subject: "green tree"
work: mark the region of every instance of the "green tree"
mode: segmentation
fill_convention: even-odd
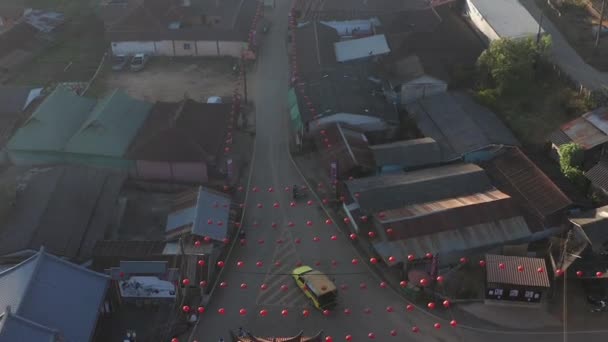
[[[582,154],[584,153],[582,149],[578,144],[574,143],[570,143],[559,146],[560,166],[562,171],[569,168],[578,168],[582,164],[584,155]]]
[[[535,38],[517,39],[502,39],[494,41],[490,44],[490,47],[483,52],[478,59],[477,63],[485,88],[496,88],[500,93],[522,91],[528,86],[534,83],[534,79],[537,65],[545,55],[551,43],[550,36],[544,36],[537,45]]]

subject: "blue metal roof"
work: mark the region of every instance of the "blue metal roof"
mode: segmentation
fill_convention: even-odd
[[[90,341],[96,325],[100,307],[104,298],[109,278],[105,276],[46,253],[42,249],[39,253],[12,268],[0,273],[0,308],[11,306],[15,314],[43,326],[58,330],[64,338],[65,342],[75,342]],[[18,340],[28,340],[22,338]]]
[[[0,316],[0,341],[17,341],[40,342],[54,342],[58,341],[58,331],[54,330],[8,312],[6,312]]]

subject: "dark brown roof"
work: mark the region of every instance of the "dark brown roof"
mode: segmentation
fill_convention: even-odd
[[[26,186],[18,193],[14,211],[8,222],[0,231],[0,255],[5,255],[28,249],[38,250],[42,245],[51,253],[69,258],[88,258],[96,242],[104,238],[107,229],[115,219],[116,211],[116,202],[126,175],[112,171],[79,166],[58,166],[56,167],[41,167],[28,171]]]
[[[338,33],[333,27],[314,21],[296,29],[295,34],[297,63],[298,71],[302,76],[311,73],[321,73],[324,67],[330,66],[336,63],[336,58],[335,54],[334,43],[340,40]]]
[[[608,160],[600,160],[598,163],[585,173],[585,177],[595,186],[604,190],[608,190]]]
[[[487,254],[485,259],[486,263],[487,283],[509,284],[525,286],[544,287],[550,287],[548,273],[544,259],[524,257]],[[523,271],[518,271],[518,266],[523,266]],[[501,263],[505,265],[503,270],[499,266]],[[543,272],[538,272],[539,267],[543,269]]]
[[[507,193],[516,198],[526,207],[531,214],[542,220],[544,220],[570,206],[572,202],[519,148],[515,147],[513,148],[507,148],[500,154],[487,164],[486,170],[497,186]]]
[[[0,35],[0,57],[7,55],[13,51],[18,49],[27,50],[31,42],[36,36],[38,30],[32,26],[24,22],[21,22],[11,28],[7,31]],[[1,64],[0,68],[2,68]]]
[[[356,167],[361,167],[368,170],[374,167],[373,156],[365,136],[362,132],[346,128],[339,124],[333,124],[324,129],[325,133],[324,135],[319,132],[315,133],[314,138],[315,143],[322,157],[328,164],[333,161],[338,161],[338,172],[341,174],[347,174]]]
[[[436,141],[431,138],[422,138],[417,139],[398,141],[386,144],[369,146],[372,152],[377,166],[400,166],[404,168],[416,168],[426,166],[434,166],[440,164],[441,160],[441,153],[440,148]]]
[[[165,241],[135,241],[113,240],[103,240],[96,242],[92,255],[93,260],[92,269],[99,272],[103,272],[112,267],[119,267],[121,261],[164,261],[173,262],[173,255],[162,255],[165,245]]]
[[[231,104],[211,104],[201,103],[191,100],[187,100],[177,103],[157,102],[153,107],[146,121],[131,145],[126,155],[128,159],[136,160],[186,162],[207,161],[212,160],[217,156],[225,142],[227,131],[228,119],[231,108]]]

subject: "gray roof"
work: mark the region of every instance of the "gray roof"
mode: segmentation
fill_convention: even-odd
[[[188,206],[184,206],[170,213],[167,219],[166,233],[168,233],[174,230],[189,227],[191,234],[199,236],[207,236],[216,241],[222,241],[227,235],[227,229],[229,224],[230,198],[223,194],[215,192],[204,187],[200,187],[197,192],[195,201]],[[211,224],[208,223],[211,219]]]
[[[381,210],[393,209],[415,203],[422,203],[452,197],[458,195],[471,194],[484,191],[493,187],[483,169],[473,164],[454,164],[444,166],[419,170],[405,173],[385,175],[355,179],[345,182],[351,196],[356,199],[362,211],[369,213]],[[359,198],[355,197],[358,192]]]
[[[413,168],[439,164],[441,161],[441,154],[440,147],[434,139],[428,138],[399,141],[391,143],[370,146],[377,166],[399,166],[405,168]]]
[[[501,145],[518,146],[519,143],[512,133],[496,115],[488,109],[478,104],[467,94],[455,92],[448,92],[424,98],[407,106],[407,111],[416,122],[423,134],[436,140],[442,148],[444,161],[457,159],[467,153],[493,145]]]
[[[539,24],[526,8],[520,4],[519,0],[468,0],[477,10],[483,18],[492,28],[500,38],[522,38],[536,35]]]
[[[597,164],[590,169],[584,174],[587,179],[595,186],[604,190],[608,190],[608,160],[600,160]]]
[[[99,308],[104,298],[108,283],[108,277],[48,254],[42,250],[30,258],[10,269],[0,273],[0,307],[5,308],[9,306],[15,314],[50,329],[58,330],[67,342],[77,342],[90,341],[95,328],[99,312]],[[20,341],[31,341],[21,337]]]
[[[19,190],[15,207],[6,225],[0,234],[0,255],[5,255],[29,249],[37,251],[43,244],[49,252],[70,258],[87,258],[92,251],[96,241],[103,239],[108,226],[114,219],[117,198],[126,176],[112,171],[78,166],[59,166],[32,169],[21,175],[22,183],[17,185]]]
[[[0,341],[19,341],[42,342],[54,342],[59,341],[58,336],[58,331],[49,328],[31,321],[20,316],[12,314],[9,310],[0,315]]]
[[[604,243],[608,242],[608,206],[602,206],[604,207],[599,207],[592,210],[572,215],[568,220],[582,229],[593,249],[599,251],[605,249],[603,245]]]

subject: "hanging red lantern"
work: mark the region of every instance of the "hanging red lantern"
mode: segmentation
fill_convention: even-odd
[[[284,284],[283,283],[280,287],[280,290],[285,292],[286,291],[288,290],[288,286]]]
[[[221,282],[220,284],[220,288],[226,288],[227,286],[227,282]]]
[[[304,309],[302,312],[302,314],[305,318],[309,316],[310,313],[309,310]]]
[[[198,240],[197,239],[194,243],[194,246],[198,248],[199,247],[201,246],[201,242]]]
[[[349,308],[345,308],[343,311],[345,315],[349,315],[351,314],[351,310]]]
[[[203,239],[205,243],[209,243],[211,242],[211,238],[209,236],[205,236]]]
[[[435,307],[436,306],[434,302],[429,302],[427,305],[427,307],[431,310],[433,310]]]
[[[364,290],[367,289],[367,285],[364,283],[360,283],[360,289]]]
[[[247,310],[245,308],[241,308],[239,311],[239,313],[241,316],[245,316],[247,314]]]
[[[323,198],[322,201],[323,204],[326,205],[330,202],[329,201],[327,198]]]
[[[319,242],[320,241],[320,237],[316,236],[314,237],[313,238],[314,243],[315,242]]]
[[[375,339],[375,334],[373,332],[369,332],[371,333],[368,333],[368,338],[371,339]]]
[[[188,286],[190,284],[190,280],[187,278],[186,278],[182,280],[182,284],[185,286]]]
[[[394,311],[393,307],[389,306],[386,308],[386,310],[388,313],[392,313]]]
[[[274,189],[271,187],[270,187],[266,190],[270,193],[274,192]]]
[[[440,329],[441,328],[441,324],[439,323],[435,323],[434,326],[435,329]]]
[[[209,219],[208,221],[207,219],[207,224],[210,225],[214,224],[213,223],[213,220]]]
[[[434,258],[433,257],[433,254],[431,253],[426,253],[425,256],[425,258],[430,259]]]
[[[291,208],[296,207],[297,203],[296,205],[296,202],[292,202],[294,201],[290,202],[290,207],[293,207]]]
[[[380,282],[379,286],[384,289],[387,288],[387,283],[383,281],[381,282]]]
[[[441,284],[442,282],[443,284],[444,278],[443,276],[442,276],[438,276],[436,279],[437,283]]]
[[[204,264],[206,264],[204,260],[198,260],[198,265],[202,267],[206,265]]]
[[[373,264],[377,264],[377,258],[373,257],[371,258],[370,259],[370,263]]]
[[[400,286],[400,287],[404,288],[407,287],[408,282],[404,280],[403,280],[399,282]]]
[[[371,314],[372,310],[369,308],[364,308],[364,310],[363,310],[365,314]]]
[[[368,237],[373,239],[374,237],[375,239],[376,234],[375,232],[371,231],[369,232],[368,233]]]
[[[297,244],[300,244],[301,243],[301,239],[299,238],[297,238],[293,241]]]
[[[240,268],[244,266],[244,262],[242,261],[237,261],[236,265],[237,265],[238,268]]]
[[[356,234],[352,233],[349,235],[349,238],[352,240],[356,240],[357,236]]]
[[[601,278],[603,276],[603,272],[598,271],[597,273],[596,271],[596,276],[597,278]]]
[[[564,272],[563,270],[559,269],[558,268],[555,272],[555,275],[558,277],[562,276]]]
[[[288,222],[288,227],[293,227],[296,225],[291,221]]]
[[[272,222],[271,225],[272,228],[277,228],[278,225],[276,224],[278,223]]]
[[[500,268],[498,269],[504,270],[506,266],[505,265],[504,263],[499,263],[498,267]]]
[[[178,338],[173,338],[172,337],[171,342],[179,342]]]
[[[308,206],[312,206],[313,205],[313,201],[312,200],[308,200],[307,203]]]
[[[308,226],[312,226],[313,224],[313,222],[311,220],[307,220],[309,221],[306,221],[306,225]]]
[[[199,306],[197,309],[197,311],[200,315],[201,314],[205,312],[205,308],[203,306]]]
[[[281,262],[280,261],[276,261],[274,264],[275,267],[280,267],[281,266]]]
[[[386,215],[384,212],[380,212],[378,215],[378,216],[380,219],[384,219]]]
[[[283,309],[281,312],[281,314],[283,317],[287,317],[288,315],[288,311],[287,309]]]
[[[188,305],[184,305],[182,308],[182,311],[186,313],[188,313],[190,311],[190,307]]]
[[[248,287],[249,286],[245,283],[241,283],[240,286],[241,289],[247,289]]]
[[[257,208],[263,208],[263,204],[262,203],[258,203],[257,206]]]
[[[322,312],[324,316],[329,316],[331,312],[330,311],[326,309],[327,310],[323,310],[323,312]]]
[[[366,216],[361,216],[360,219],[363,223],[366,223],[368,221],[368,217]]]
[[[428,285],[428,280],[426,278],[422,278],[421,280],[420,278],[419,284],[424,287]]]
[[[479,266],[481,267],[485,267],[486,265],[486,264],[485,260],[480,260],[479,262]]]
[[[257,261],[256,264],[257,267],[263,267],[263,262],[261,261]]]
[[[443,305],[445,308],[449,308],[450,306],[450,302],[449,300],[445,300],[443,301]]]
[[[346,341],[352,341],[352,336],[350,335],[346,335],[345,338]]]
[[[326,219],[325,222],[326,225],[331,225],[333,223],[331,219]]]
[[[389,256],[388,259],[389,263],[394,263],[396,260],[397,259],[393,256]]]
[[[217,264],[218,267],[223,268],[224,266],[224,261],[218,261]]]
[[[524,271],[524,267],[522,265],[518,265],[517,268],[518,272],[522,272]]]
[[[414,310],[414,305],[410,304],[409,303],[406,307],[406,309],[409,313],[410,312]]]
[[[265,241],[262,239],[258,239],[257,243],[258,241],[258,244],[262,245],[260,244],[264,244]]]
[[[413,254],[409,254],[407,257],[407,259],[409,262],[413,262],[415,260],[415,256]]]
[[[219,307],[218,312],[220,315],[224,315],[226,311],[224,308],[220,308]]]
[[[583,272],[579,270],[580,271],[576,271],[576,276],[580,278],[581,277],[585,274]]]
[[[273,208],[279,208],[280,206],[281,205],[277,202],[276,202],[274,203],[273,204]]]
[[[337,240],[337,236],[336,235],[332,235],[330,238],[330,240],[335,241]]]
[[[540,268],[537,268],[537,272],[539,273],[543,273],[544,271],[544,269],[542,267],[538,267]]]
[[[392,228],[388,228],[384,231],[386,231],[387,235],[391,235],[395,232],[394,231]]]
[[[417,326],[413,326],[411,330],[413,333],[417,333],[419,332],[419,328]]]
[[[207,281],[203,280],[204,281],[200,281],[199,284],[200,287],[203,288],[207,286]]]
[[[261,290],[266,290],[268,287],[268,285],[266,284],[261,284],[260,287]]]
[[[349,224],[350,223],[350,219],[347,217],[346,216],[343,220],[343,221],[345,224]]]
[[[333,338],[331,336],[327,336],[326,338],[325,336],[325,341],[328,342],[333,342]]]
[[[468,261],[469,260],[465,257],[461,257],[459,261],[460,261],[461,264],[467,263]]]
[[[262,309],[263,310],[260,310],[259,314],[261,315],[259,316],[266,317],[268,313],[269,312],[265,309]]]

